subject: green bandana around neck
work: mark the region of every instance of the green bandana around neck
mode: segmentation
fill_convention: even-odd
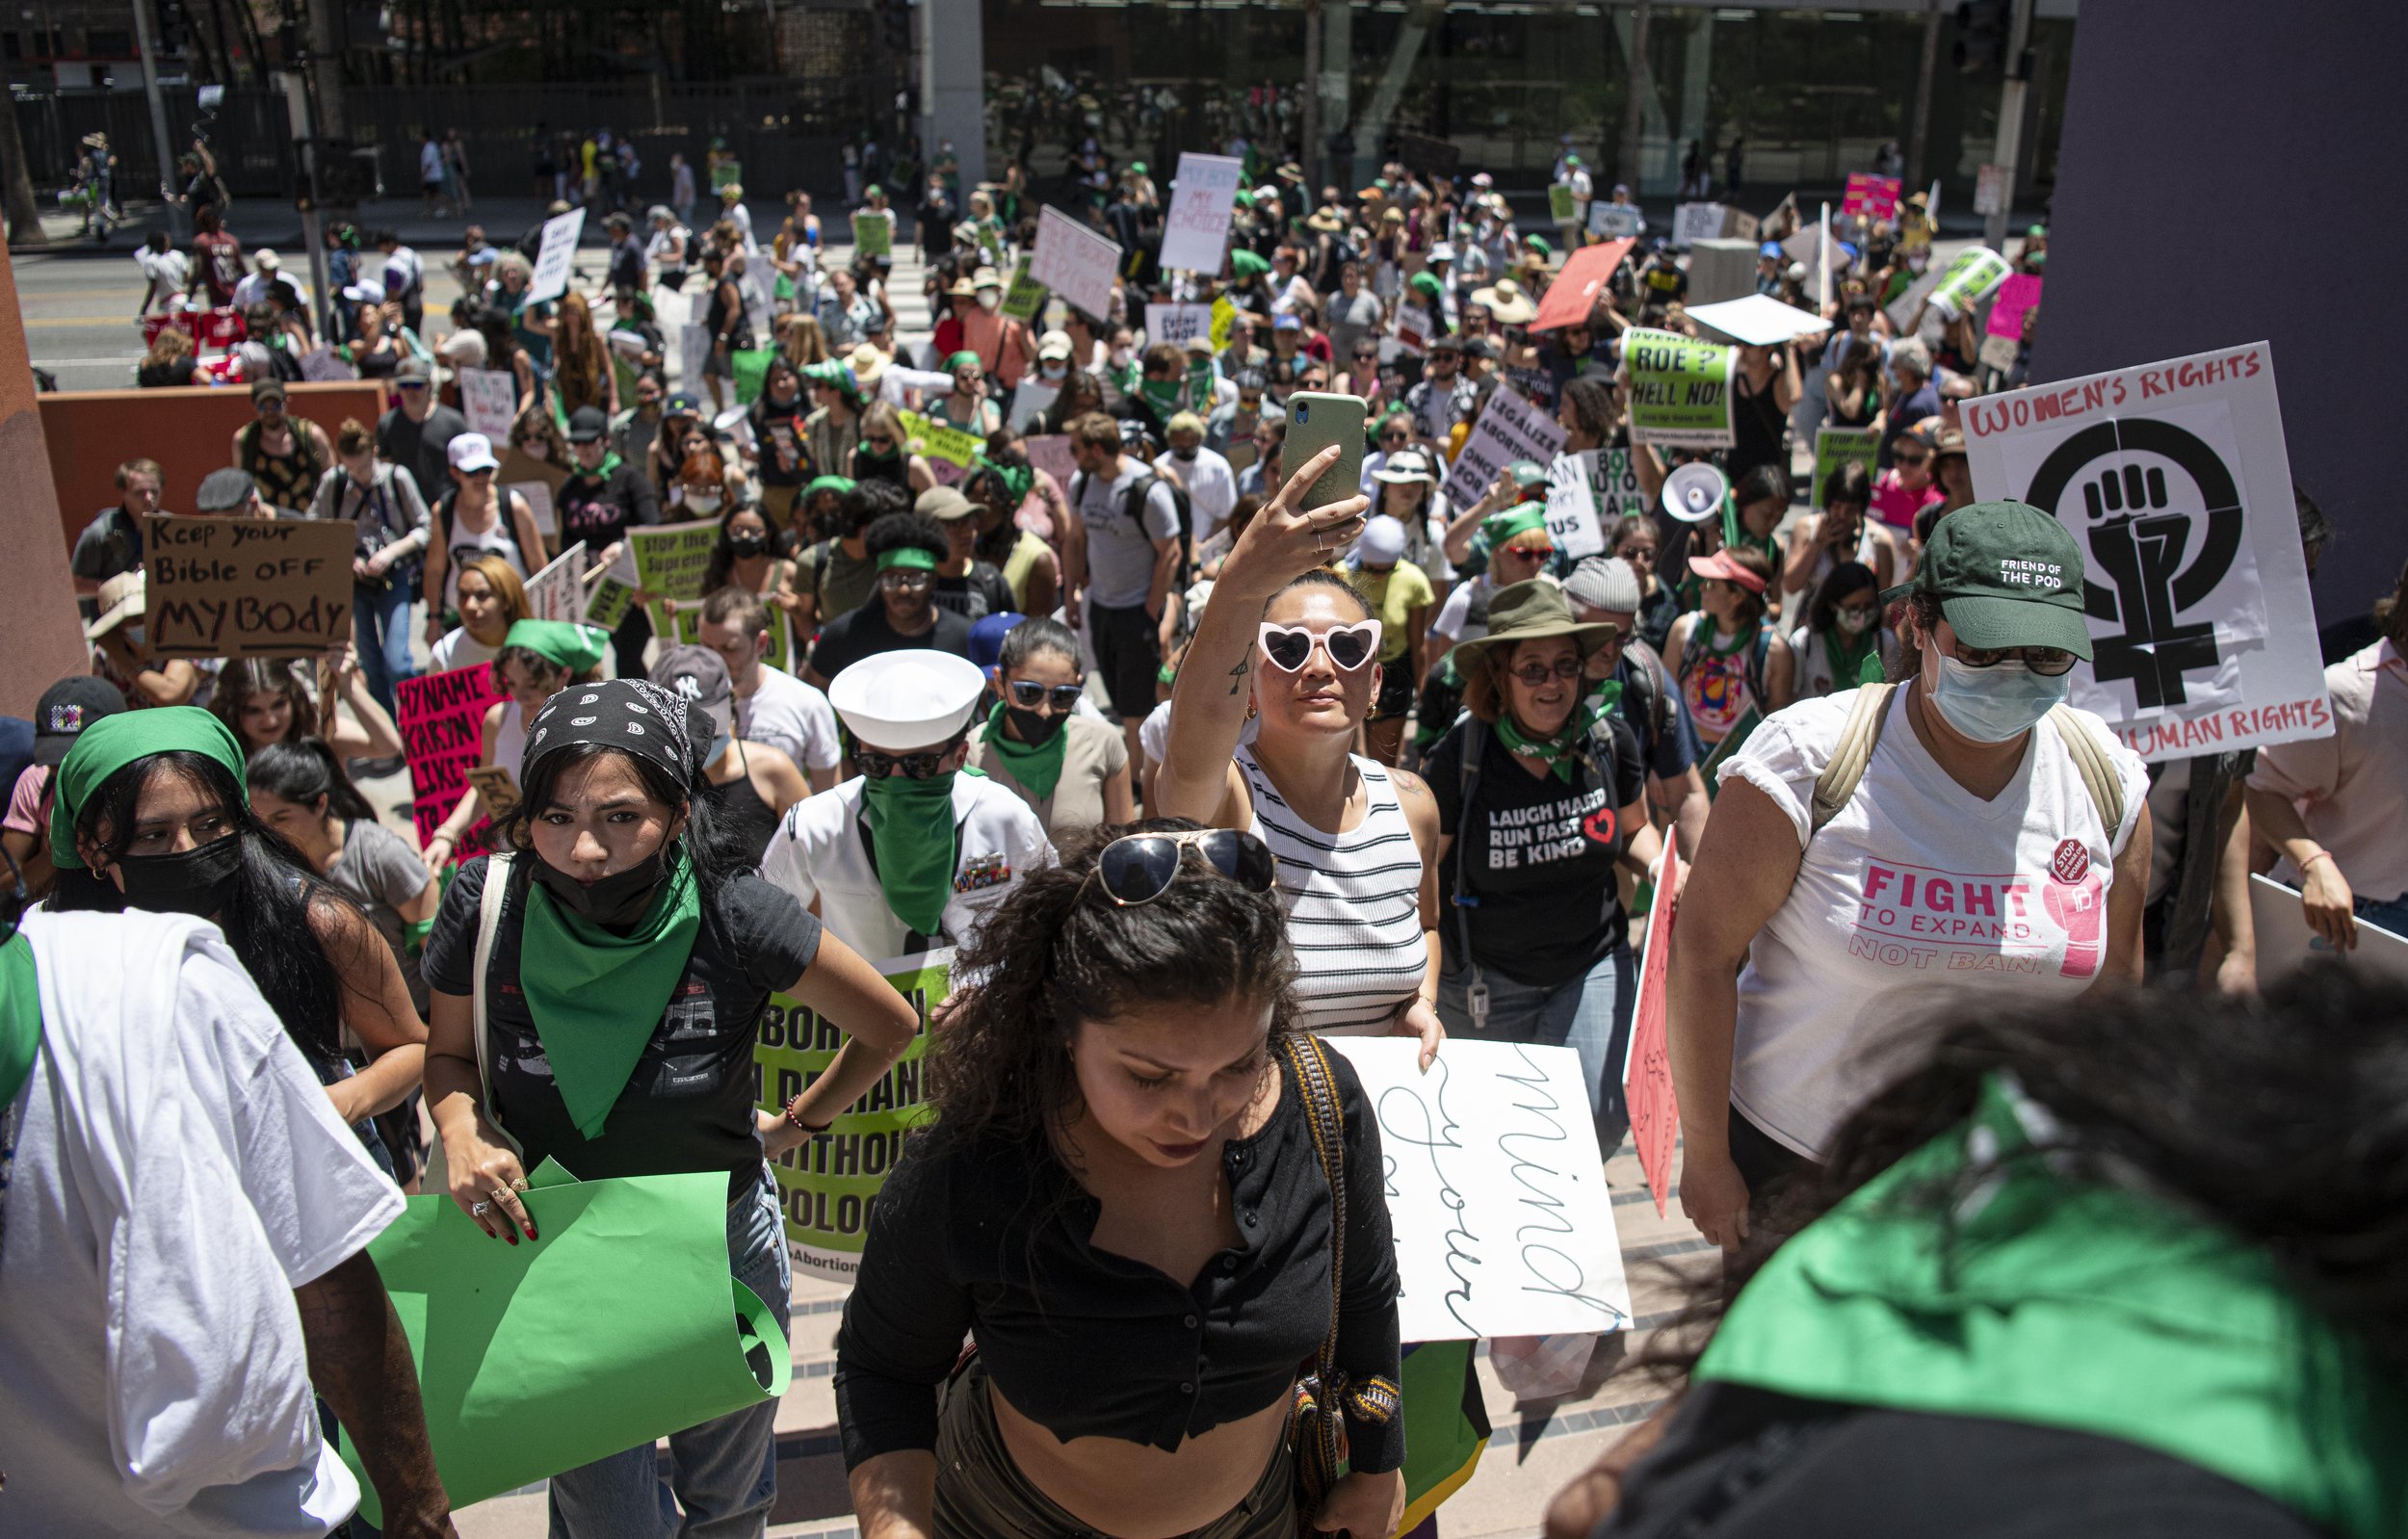
[[[1146,379],[1140,383],[1140,391],[1145,401],[1161,414],[1166,415],[1176,410],[1184,391],[1184,379],[1162,380]]]
[[[1568,784],[1573,780],[1575,763],[1597,722],[1605,718],[1617,707],[1624,688],[1621,681],[1610,678],[1593,685],[1555,735],[1541,740],[1525,735],[1508,710],[1499,713],[1495,732],[1510,752],[1546,762],[1557,778]]]
[[[185,751],[198,754],[223,767],[239,788],[246,786],[245,758],[230,729],[211,712],[196,707],[182,706],[125,712],[100,719],[83,730],[56,771],[49,837],[53,865],[61,870],[85,868],[75,847],[74,826],[90,796],[114,774],[140,760],[164,752]]]
[[[0,944],[0,1117],[4,1117],[30,1076],[43,1031],[36,964],[29,941],[20,931]]]
[[[1034,484],[1034,469],[1027,465],[1005,465],[990,459],[982,453],[976,456],[975,463],[978,468],[993,474],[1000,481],[1008,496],[1015,506],[1026,498]]]
[[[1833,689],[1843,690],[1868,683],[1880,683],[1884,673],[1877,671],[1870,679],[1866,675],[1867,665],[1878,665],[1879,628],[1877,624],[1866,629],[1852,647],[1836,624],[1821,633],[1832,665]]]
[[[999,700],[988,713],[985,743],[1011,776],[1041,801],[1051,796],[1060,779],[1064,764],[1069,734],[1066,720],[1041,747],[1022,743],[1009,737],[1007,730],[1008,715],[1006,704]]]
[[[630,932],[622,936],[561,906],[540,880],[529,881],[521,936],[520,978],[530,1013],[563,1104],[582,1136],[598,1138],[644,1047],[654,1035],[687,968],[699,927],[701,895],[682,840],[651,902]]]
[[[941,918],[952,894],[958,850],[958,830],[953,808],[954,772],[945,772],[921,781],[894,774],[864,781],[864,809],[875,845],[878,881],[891,912],[919,935],[933,937],[940,934]]]
[[[623,458],[615,451],[608,451],[600,464],[589,469],[575,461],[573,456],[569,469],[573,477],[595,481],[606,480],[623,464]]]
[[[916,546],[902,546],[882,552],[875,559],[875,569],[880,572],[893,569],[934,571],[938,564],[936,559],[926,550]]]
[[[2408,1530],[2408,1485],[2397,1476],[2398,1448],[2408,1445],[2408,1397],[2360,1345],[2298,1296],[2269,1253],[2143,1192],[2063,1175],[2028,1128],[2046,1128],[2046,1113],[1995,1073],[1985,1080],[1971,1119],[1904,1158],[1780,1247],[1736,1299],[1695,1373],[1808,1398],[1935,1414],[1992,1418],[2108,1437],[2160,1451],[2251,1487],[2347,1539],[2372,1539]]]

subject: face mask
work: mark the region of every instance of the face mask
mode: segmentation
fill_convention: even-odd
[[[1877,614],[1877,611],[1870,609],[1841,609],[1835,612],[1835,620],[1838,628],[1843,634],[1851,636],[1860,635],[1871,626]]]
[[[1192,462],[1198,457],[1199,448],[1174,448],[1173,454],[1176,458],[1183,462]]]
[[[1924,271],[1928,262],[1927,254],[1920,251],[1907,255],[1906,264],[1910,271],[1919,274]]]
[[[1024,743],[1032,746],[1042,746],[1063,728],[1068,718],[1064,716],[1049,716],[1006,703],[1006,714]]]
[[[1040,365],[1040,373],[1044,378],[1057,381],[1066,378],[1068,371],[1067,363],[1060,362],[1049,362]]]
[[[766,553],[770,543],[767,535],[731,535],[730,546],[732,553],[741,558],[758,557]]]
[[[600,878],[589,885],[537,858],[536,875],[558,903],[587,921],[607,926],[631,925],[641,917],[667,874],[662,852],[658,850],[629,870]]]
[[[2052,677],[2035,673],[2020,662],[2003,662],[1987,668],[1974,668],[1945,655],[1939,659],[1940,676],[1931,700],[1953,728],[1973,741],[1994,743],[2006,742],[2032,728],[2050,710],[2069,698],[2072,673]]]
[[[226,835],[179,853],[119,857],[118,863],[128,906],[149,912],[186,914],[204,919],[222,910],[239,873],[241,860],[241,835]]]
[[[1001,300],[1001,294],[989,291],[980,293],[977,298],[980,307],[984,311],[993,312],[999,309]]]
[[[1110,362],[1113,368],[1125,368],[1129,366],[1133,355],[1129,348],[1112,348],[1110,352]]]
[[[1165,381],[1145,380],[1140,383],[1140,391],[1147,402],[1156,407],[1159,413],[1166,414],[1175,407],[1181,391],[1180,381],[1174,379]]]

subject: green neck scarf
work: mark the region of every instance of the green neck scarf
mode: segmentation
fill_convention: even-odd
[[[648,908],[627,935],[616,934],[559,905],[540,881],[530,882],[521,938],[520,978],[537,1032],[567,1110],[582,1135],[598,1138],[644,1047],[658,1030],[674,991],[684,976],[699,927],[700,890],[682,841]]]
[[[1001,700],[989,712],[985,743],[1014,778],[1041,802],[1052,796],[1062,771],[1069,733],[1066,719],[1041,747],[1012,740],[1008,734],[1008,708]]]
[[[2397,1475],[2398,1449],[2408,1445],[2408,1398],[2362,1348],[2298,1296],[2270,1255],[2148,1195],[2059,1176],[2026,1129],[2042,1114],[1995,1074],[1985,1082],[1970,1122],[1911,1154],[1782,1246],[1735,1301],[1696,1374],[1812,1398],[1936,1414],[1995,1418],[2111,1437],[2171,1455],[2262,1492],[2320,1527],[2361,1539],[2408,1529],[2408,1484]]]
[[[81,870],[85,866],[75,848],[74,825],[90,796],[114,774],[144,758],[170,751],[192,751],[222,765],[239,788],[246,784],[244,755],[229,728],[210,711],[185,706],[124,712],[96,721],[82,731],[56,772],[49,838],[53,865],[61,870]]]
[[[1578,704],[1561,728],[1549,739],[1533,739],[1523,732],[1509,711],[1501,713],[1495,725],[1498,737],[1511,752],[1547,763],[1554,773],[1568,785],[1573,779],[1574,764],[1595,725],[1617,707],[1623,689],[1621,681],[1610,678],[1595,685]]]
[[[947,772],[920,781],[898,775],[865,781],[863,804],[874,843],[879,885],[891,911],[919,935],[940,935],[941,918],[951,896],[957,858],[958,830],[954,815],[952,796],[955,774]]]
[[[573,457],[569,468],[572,477],[595,481],[607,480],[623,462],[622,458],[615,450],[607,452],[602,461],[598,466],[589,469],[576,462]]]
[[[1005,465],[989,459],[982,453],[975,457],[975,465],[994,475],[1005,488],[1008,496],[1015,506],[1027,497],[1034,483],[1034,470],[1027,465]]]
[[[1852,646],[1835,624],[1822,633],[1832,666],[1833,686],[1836,691],[1866,683],[1880,682],[1880,674],[1868,679],[1864,672],[1869,664],[1877,667],[1879,626],[1867,627]]]
[[[19,932],[0,946],[0,1116],[5,1116],[31,1073],[42,1034],[42,1023],[36,967],[29,941]]]

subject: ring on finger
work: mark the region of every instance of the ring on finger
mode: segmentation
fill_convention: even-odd
[[[479,1201],[470,1205],[469,1212],[472,1217],[482,1217],[491,1209],[491,1204],[486,1201]]]
[[[506,1187],[496,1188],[491,1194],[491,1200],[497,1203],[508,1204],[515,1200],[515,1193],[510,1188]]]

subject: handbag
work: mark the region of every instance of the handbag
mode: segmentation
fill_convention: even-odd
[[[1400,1389],[1377,1376],[1357,1384],[1335,1363],[1343,1285],[1348,1211],[1345,1172],[1345,1122],[1324,1046],[1307,1034],[1290,1038],[1281,1045],[1303,1097],[1308,1126],[1332,1199],[1330,1320],[1309,1372],[1295,1386],[1290,1436],[1296,1458],[1296,1503],[1301,1531],[1306,1531],[1341,1475],[1348,1453],[1346,1415],[1381,1424],[1400,1414]]]

